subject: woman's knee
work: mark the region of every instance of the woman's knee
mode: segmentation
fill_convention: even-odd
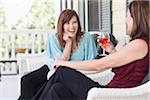
[[[74,69],[63,66],[62,66],[57,69],[57,73],[66,73],[71,72],[76,70]]]
[[[26,75],[21,78],[21,83],[22,85],[31,83],[30,78],[30,76]]]

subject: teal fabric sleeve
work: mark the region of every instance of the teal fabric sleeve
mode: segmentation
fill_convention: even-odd
[[[55,58],[57,57],[61,57],[63,49],[61,47],[59,43],[58,38],[56,33],[51,33],[48,38],[47,41],[45,51],[46,49],[46,54],[48,55],[49,59],[48,65],[51,70],[51,68],[52,66]]]
[[[84,39],[85,53],[85,59],[83,60],[91,60],[95,58],[98,53],[97,51],[96,44],[92,36],[88,33],[87,32]]]

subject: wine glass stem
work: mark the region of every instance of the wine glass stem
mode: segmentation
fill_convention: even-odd
[[[103,48],[103,55],[105,55],[105,50]]]

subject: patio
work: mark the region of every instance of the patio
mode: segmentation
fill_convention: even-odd
[[[19,94],[19,81],[20,77],[19,75],[20,71],[16,61],[17,60],[16,55],[16,48],[21,48],[26,49],[24,54],[36,54],[40,53],[44,51],[44,46],[46,42],[46,40],[48,36],[51,32],[54,32],[54,30],[38,29],[26,29],[24,30],[20,29],[18,30],[3,30],[5,31],[0,30],[0,73],[2,74],[0,84],[0,100],[15,100],[18,98]],[[61,0],[59,1],[63,1],[61,5],[60,4],[60,9],[56,9],[59,11],[68,8],[72,8],[76,10],[80,17],[82,26],[86,32],[93,31],[107,31],[115,35],[118,40],[122,40],[123,39],[119,39],[120,35],[126,37],[126,26],[124,21],[125,17],[126,9],[126,2],[129,0],[124,0],[121,2],[116,1],[118,0],[113,0],[111,1],[112,5],[111,6],[109,1],[110,0],[100,0],[104,2],[100,2],[91,2],[95,0],[79,0],[79,4],[78,2],[73,0]],[[103,4],[103,13],[101,12],[102,8],[98,7]],[[120,41],[121,45],[126,41]],[[90,13],[94,15],[95,16],[89,16]],[[104,11],[107,10],[111,9],[111,14],[110,11]],[[98,23],[94,24],[96,23],[94,22],[100,22]],[[8,61],[13,61],[15,62],[10,62]],[[88,9],[88,7],[90,8],[92,9]],[[92,6],[95,5],[96,3],[96,6]],[[67,2],[66,4],[65,1]]]

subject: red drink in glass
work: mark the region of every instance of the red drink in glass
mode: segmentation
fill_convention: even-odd
[[[109,43],[109,38],[99,38],[99,44],[104,46]]]
[[[100,45],[100,47],[101,45],[103,50],[102,54],[99,55],[103,56],[106,56],[105,51],[105,49],[104,49],[107,45],[108,43],[109,45],[110,40],[109,33],[105,32],[101,33],[100,33],[98,37],[98,42]],[[104,47],[104,48],[103,49],[103,47]]]

